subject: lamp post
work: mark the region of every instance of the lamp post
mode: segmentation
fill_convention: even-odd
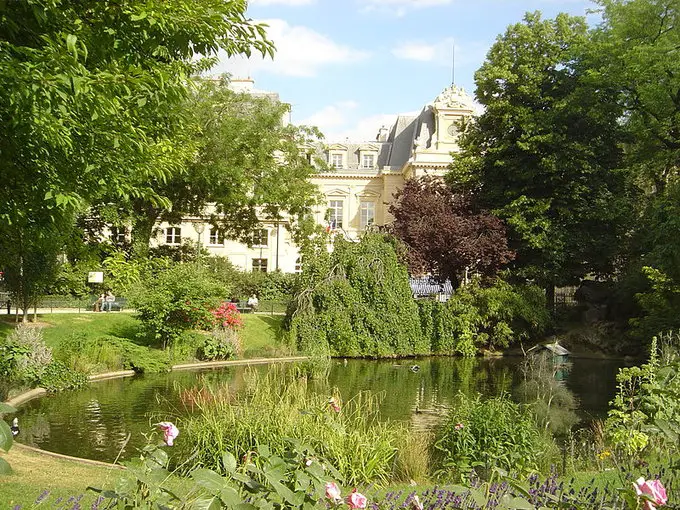
[[[198,235],[197,248],[197,252],[196,261],[198,265],[200,265],[201,247],[201,236],[205,229],[205,225],[202,221],[198,221],[193,223],[193,227]]]

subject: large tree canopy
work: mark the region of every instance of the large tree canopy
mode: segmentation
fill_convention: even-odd
[[[403,189],[395,195],[395,202],[390,207],[390,212],[395,218],[391,231],[406,245],[410,271],[416,274],[430,272],[443,279],[450,278],[454,283],[461,281],[466,273],[479,273],[486,277],[492,276],[505,264],[512,260],[514,254],[508,247],[505,227],[500,219],[485,211],[477,211],[469,194],[454,194],[441,180],[426,178],[408,180]]]
[[[6,271],[23,274],[22,260],[27,260],[26,254],[9,257],[8,245],[17,246],[23,236],[64,229],[73,224],[73,215],[89,204],[104,197],[162,199],[150,186],[139,186],[140,182],[165,181],[181,168],[193,150],[190,144],[176,144],[179,134],[184,132],[185,117],[176,110],[186,99],[188,77],[207,67],[220,48],[228,55],[258,51],[270,55],[274,49],[264,36],[264,27],[245,18],[246,0],[85,0],[77,2],[62,0],[18,0],[0,3],[0,172],[3,181],[0,190],[0,251]]]
[[[634,171],[640,185],[648,192],[661,192],[669,181],[676,180],[680,171],[680,2],[676,0],[596,0],[603,8],[603,22],[594,35],[595,53],[593,72],[601,83],[619,90],[618,100],[625,111],[625,126],[630,134],[626,144],[627,163]]]
[[[482,204],[506,220],[510,230],[511,247],[517,250],[516,268],[523,275],[549,287],[556,284],[564,284],[592,272],[601,274],[611,271],[625,215],[624,178],[619,169],[621,152],[619,148],[621,111],[615,100],[617,91],[592,78],[589,69],[589,38],[585,20],[561,14],[553,20],[542,20],[539,13],[527,14],[523,22],[512,26],[493,45],[484,64],[475,75],[477,100],[486,108],[475,123],[470,124],[462,139],[462,152],[455,162],[449,180],[454,187],[462,182],[474,185]]]
[[[150,186],[161,200],[146,196],[136,196],[127,201],[118,200],[113,207],[120,225],[131,224],[137,254],[143,254],[148,247],[154,225],[160,220],[175,222],[188,215],[209,218],[226,237],[245,239],[261,219],[294,220],[309,212],[317,197],[317,189],[308,179],[316,170],[304,148],[318,142],[321,135],[314,129],[289,125],[281,120],[287,116],[289,106],[269,97],[234,92],[228,88],[228,79],[219,80],[197,79],[193,82],[195,86],[182,107],[190,133],[177,133],[178,142],[194,149],[186,161],[186,167],[165,179],[157,178],[140,182],[139,186]]]

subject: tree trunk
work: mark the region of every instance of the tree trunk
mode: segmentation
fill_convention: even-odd
[[[149,251],[149,246],[158,217],[158,210],[154,208],[149,207],[142,211],[136,211],[135,217],[132,228],[132,235],[133,257],[137,259],[144,259],[148,257]]]
[[[555,309],[555,287],[554,283],[550,283],[545,286],[546,306],[551,313],[554,313]]]

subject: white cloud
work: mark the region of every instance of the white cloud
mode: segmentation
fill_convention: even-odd
[[[250,0],[249,4],[266,6],[273,5],[298,6],[309,5],[315,3],[315,0]]]
[[[454,0],[357,0],[363,7],[363,11],[385,10],[393,12],[398,16],[403,16],[410,10],[430,7],[447,5],[451,4]]]
[[[472,65],[476,68],[483,62],[489,45],[479,42],[474,42],[466,43],[462,46],[456,43],[453,38],[447,38],[431,43],[421,40],[414,40],[401,42],[390,51],[397,58],[422,62],[430,62],[438,65],[450,67],[452,64],[452,53],[455,43],[455,62],[456,68]]]
[[[437,45],[423,43],[421,42],[403,42],[392,50],[392,54],[397,57],[402,59],[429,62],[434,60],[438,51]]]
[[[210,72],[217,74],[227,72],[235,76],[251,76],[258,71],[268,72],[272,74],[301,77],[315,77],[323,67],[340,64],[350,64],[367,59],[370,53],[335,42],[326,36],[306,26],[294,26],[281,19],[271,19],[267,20],[257,20],[268,25],[267,32],[268,38],[274,42],[276,49],[273,61],[269,58],[262,59],[257,53],[250,58],[238,57],[227,59],[222,54],[220,63]]]

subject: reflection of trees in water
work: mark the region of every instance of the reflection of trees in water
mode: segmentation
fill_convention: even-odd
[[[246,389],[245,374],[250,370],[266,372],[270,366],[235,367],[197,372],[177,372],[94,383],[88,388],[45,397],[28,403],[21,408],[19,415],[22,431],[19,441],[53,451],[104,460],[114,460],[129,433],[131,438],[122,458],[131,458],[146,441],[143,435],[149,432],[153,423],[169,420],[191,413],[191,408],[181,402],[181,391],[192,389],[197,392],[214,385],[226,385],[229,391],[242,391]],[[478,359],[435,357],[432,358],[372,361],[362,360],[333,360],[327,378],[309,380],[309,390],[330,395],[333,388],[337,388],[345,401],[364,390],[381,395],[381,417],[412,423],[419,428],[429,426],[448,410],[459,391],[471,398],[478,393],[491,396],[505,392],[521,399],[514,387],[525,381],[520,368],[523,358]],[[588,410],[605,410],[615,390],[615,374],[621,363],[598,360],[576,360],[563,390],[572,389]],[[295,371],[295,365],[285,364],[276,370]],[[561,420],[551,417],[545,420],[555,424]],[[414,365],[420,366],[416,372],[409,369]]]

